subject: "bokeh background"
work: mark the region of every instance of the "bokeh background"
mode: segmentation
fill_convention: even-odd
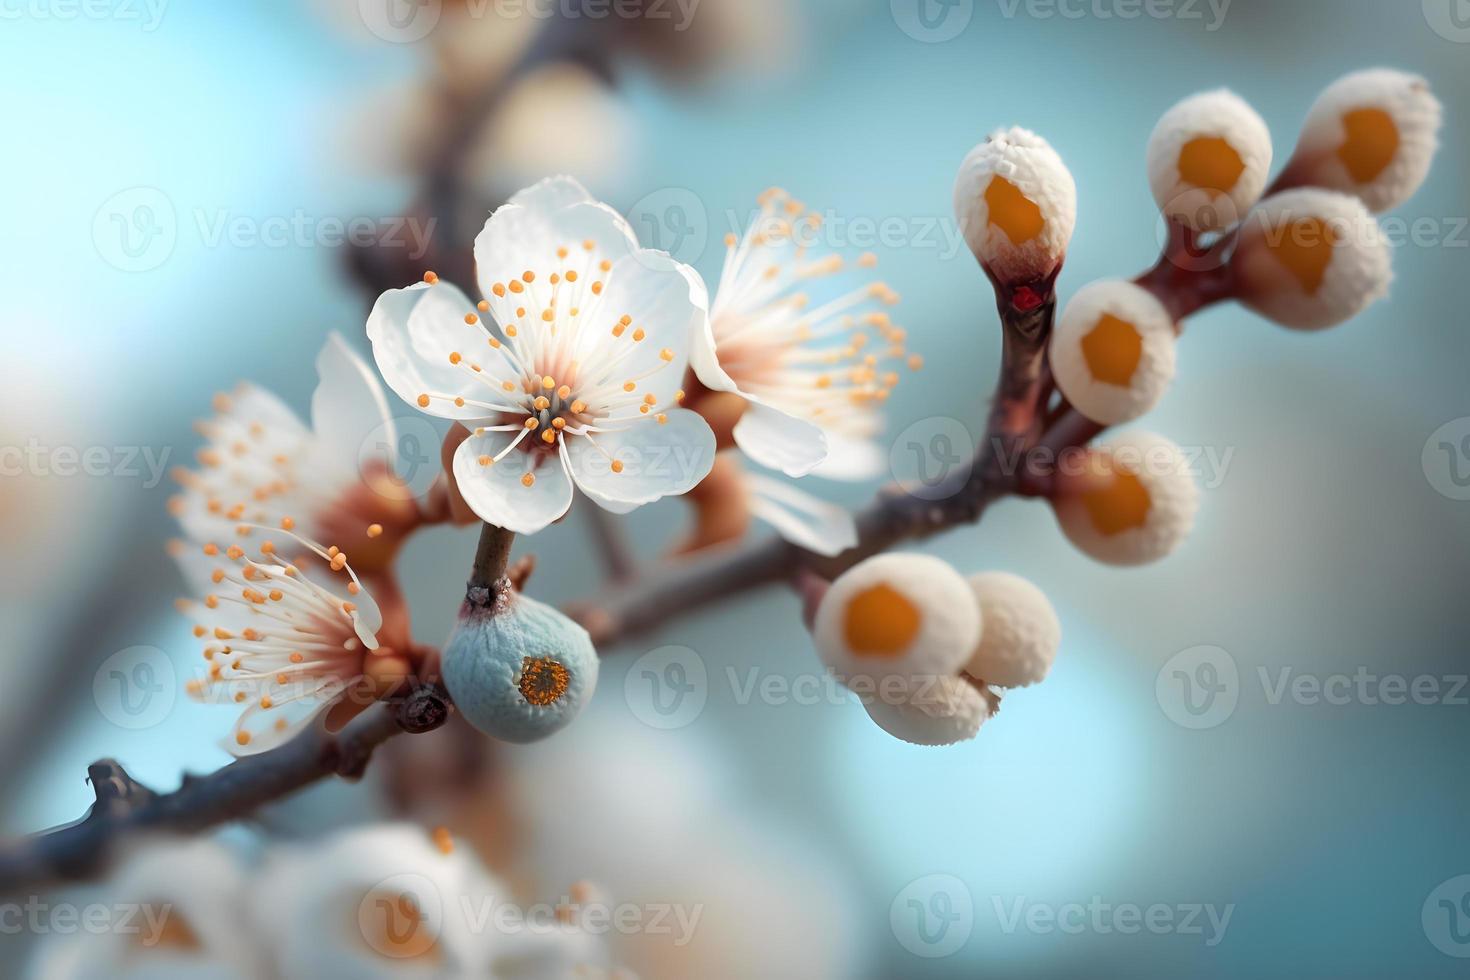
[[[644,239],[717,276],[723,235],[768,184],[889,232],[852,250],[875,250],[925,368],[888,403],[897,475],[935,432],[979,431],[999,356],[992,297],[950,218],[950,185],[959,159],[993,127],[1020,123],[1048,136],[1077,176],[1080,219],[1060,291],[1150,265],[1162,232],[1143,169],[1144,144],[1159,113],[1190,92],[1229,85],[1265,116],[1283,161],[1315,93],[1344,72],[1381,63],[1425,74],[1447,106],[1444,146],[1428,185],[1394,217],[1427,230],[1396,249],[1393,298],[1327,334],[1288,333],[1229,306],[1190,321],[1175,387],[1144,424],[1202,453],[1203,504],[1197,532],[1174,558],[1140,571],[1105,569],[1069,548],[1043,504],[1010,502],[926,547],[966,570],[1007,568],[1041,584],[1064,620],[1064,649],[1046,685],[1014,695],[974,743],[942,751],[900,745],[841,697],[749,697],[751,678],[794,682],[820,672],[791,594],[769,590],[683,620],[608,655],[594,708],[547,746],[496,752],[477,818],[491,861],[542,854],[551,886],[589,876],[635,892],[655,874],[729,914],[713,928],[728,949],[763,948],[766,977],[1462,976],[1470,908],[1447,919],[1430,893],[1470,869],[1470,792],[1461,751],[1470,737],[1470,626],[1463,601],[1470,569],[1470,349],[1463,296],[1470,260],[1464,108],[1470,101],[1470,7],[1461,0],[1239,0],[1204,3],[926,1],[927,21],[908,0],[751,3],[705,71],[673,70],[608,39],[614,84],[580,69],[556,69],[525,84],[477,143],[466,177],[491,201],[550,171],[568,170],[632,217]],[[329,238],[331,222],[406,216],[418,152],[439,125],[426,85],[487,85],[513,32],[454,30],[459,48],[375,36],[356,1],[114,4],[91,16],[57,0],[3,6],[0,53],[8,132],[0,241],[0,445],[42,449],[0,483],[0,830],[21,834],[79,817],[91,800],[85,765],[110,755],[157,789],[220,765],[231,712],[167,697],[140,722],[108,700],[108,659],[139,645],[158,649],[183,683],[198,655],[171,603],[181,586],[162,546],[172,533],[163,468],[189,462],[212,392],[251,378],[306,411],[316,350],[331,329],[363,350],[367,294]],[[475,532],[441,530],[412,542],[403,570],[424,639],[448,632]],[[300,836],[398,811],[377,773],[359,786],[323,786],[267,813],[263,825]],[[641,656],[669,645],[687,648],[705,669],[701,708],[670,729],[652,726]],[[1027,924],[1026,911],[1078,905],[1168,906],[1177,926],[1191,905],[1231,911],[1227,926],[1122,934],[1106,913],[1074,930]],[[533,594],[560,602],[598,585],[581,517],[537,536]],[[1353,693],[1342,705],[1276,692],[1283,678],[1362,674],[1437,679],[1432,703],[1392,705]],[[688,516],[675,500],[637,513],[628,525],[642,554],[656,556]],[[1181,708],[1176,670],[1195,676],[1203,659],[1222,672],[1226,700],[1200,717]],[[57,447],[104,447],[108,472],[65,476]],[[910,899],[932,914],[969,907],[937,944],[924,942]],[[466,805],[419,786],[423,820]],[[874,488],[828,485],[824,494],[858,506]],[[491,827],[504,808],[520,813],[512,839]]]

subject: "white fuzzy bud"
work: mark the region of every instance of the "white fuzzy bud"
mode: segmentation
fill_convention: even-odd
[[[1302,188],[1272,196],[1252,212],[1242,228],[1232,263],[1239,300],[1264,316],[1283,325],[1300,329],[1320,329],[1344,322],[1387,294],[1392,278],[1392,258],[1386,237],[1360,198],[1315,188]]]
[[[1146,564],[1170,555],[1185,539],[1191,531],[1198,506],[1198,490],[1183,452],[1174,442],[1157,435],[1137,431],[1113,438],[1092,450],[1086,472],[1079,474],[1061,470],[1053,504],[1061,529],[1077,548],[1096,560],[1111,565],[1128,566]]]
[[[996,131],[966,156],[959,169],[954,189],[955,214],[967,243],[981,264],[1004,284],[1020,284],[1048,277],[1062,264],[1075,226],[1077,205],[1075,181],[1058,154],[1042,137],[1023,128]]]
[[[862,677],[864,686],[887,677],[916,681],[956,674],[971,655],[981,636],[980,609],[965,579],[944,560],[920,554],[888,553],[872,557],[848,570],[832,584],[818,606],[813,627],[814,643],[824,664],[844,683]]]
[[[1272,159],[1272,142],[1266,123],[1250,105],[1230,91],[1224,89],[1192,95],[1173,106],[1161,118],[1151,136],[1147,154],[1148,177],[1156,201],[1163,214],[1198,232],[1219,231],[1237,224],[1261,196],[1268,178]]]
[[[1336,81],[1323,91],[1308,113],[1297,148],[1286,170],[1293,184],[1327,188],[1359,196],[1370,209],[1379,213],[1396,207],[1413,195],[1424,182],[1436,153],[1443,109],[1424,77],[1391,69],[1380,68],[1354,72]]]
[[[1134,420],[1153,408],[1171,385],[1176,369],[1176,336],[1173,320],[1158,299],[1141,287],[1127,281],[1111,280],[1092,283],[1079,290],[1062,312],[1050,344],[1051,365],[1058,387],[1075,409],[1094,421],[1112,426]]]
[[[1043,592],[1026,579],[1005,572],[988,572],[970,576],[969,583],[980,605],[985,627],[981,642],[966,667],[966,672],[976,679],[1000,688],[1028,687],[1044,680],[1054,663],[1061,640],[1061,625],[1051,604]]]
[[[975,684],[962,676],[937,678],[908,703],[897,703],[875,698],[866,704],[867,713],[877,725],[896,738],[915,745],[932,746],[946,746],[973,739],[984,722],[992,716],[995,707],[993,697],[982,693]]]

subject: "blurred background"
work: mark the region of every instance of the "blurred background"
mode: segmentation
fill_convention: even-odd
[[[1470,626],[1463,609],[1470,558],[1470,347],[1461,292],[1470,264],[1464,107],[1470,97],[1470,7],[1461,0],[1176,0],[701,0],[683,32],[612,22],[580,25],[575,59],[527,57],[561,15],[502,17],[465,3],[263,0],[253,4],[29,1],[0,5],[0,55],[10,147],[3,194],[0,448],[0,830],[21,834],[79,818],[91,801],[86,764],[108,755],[158,790],[221,765],[233,711],[187,703],[180,691],[199,654],[172,602],[183,588],[167,555],[169,468],[190,463],[212,393],[249,378],[306,412],[320,343],[334,329],[366,353],[363,321],[376,291],[440,270],[499,200],[548,173],[570,172],[629,216],[642,239],[718,277],[724,233],[740,227],[772,183],[851,223],[841,244],[876,253],[925,370],[896,390],[887,415],[897,477],[936,433],[979,433],[999,358],[993,299],[950,215],[957,162],[994,127],[1020,123],[1048,137],[1077,177],[1080,216],[1060,292],[1151,265],[1163,231],[1144,174],[1143,149],[1157,116],[1187,93],[1228,85],[1264,115],[1282,162],[1316,93],[1346,71],[1381,64],[1425,74],[1447,107],[1444,146],[1427,186],[1390,220],[1426,233],[1400,236],[1393,298],[1322,335],[1287,332],[1231,305],[1192,319],[1180,350],[1180,379],[1144,425],[1199,453],[1204,495],[1197,532],[1172,559],[1139,571],[1100,567],[1067,545],[1045,505],[1013,501],[926,546],[964,571],[1005,568],[1038,582],[1062,615],[1065,643],[1048,684],[1013,696],[975,742],[943,751],[903,746],[872,725],[858,703],[806,682],[821,676],[793,596],[772,589],[679,621],[607,655],[595,704],[578,724],[543,746],[466,750],[449,732],[402,745],[360,785],[327,784],[266,812],[250,831],[308,839],[341,825],[393,816],[454,825],[500,874],[548,894],[586,877],[618,894],[671,896],[706,907],[695,949],[665,960],[630,943],[622,956],[646,977],[1461,976],[1470,950],[1470,823],[1461,749],[1470,735]],[[422,639],[438,643],[451,626],[476,534],[440,528],[412,541],[401,567]],[[535,537],[534,596],[564,602],[598,586],[584,514]],[[695,703],[672,719],[655,711],[644,677],[672,656],[697,665]],[[640,554],[658,556],[689,518],[677,500],[629,518]],[[1205,661],[1223,678],[1224,698],[1203,716],[1186,711],[1169,679]],[[453,139],[462,209],[441,209],[422,174]],[[1435,694],[1395,705],[1373,696],[1384,677],[1433,678]],[[1371,677],[1342,700],[1293,692],[1290,680]],[[404,466],[435,436],[419,414],[394,401],[405,421]],[[109,686],[117,670],[161,692],[137,712]],[[1128,929],[1123,906],[1164,908],[1169,925]],[[828,484],[822,494],[857,507],[875,487]],[[343,245],[354,229],[385,247]]]

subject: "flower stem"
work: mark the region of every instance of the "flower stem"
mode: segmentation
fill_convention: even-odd
[[[478,607],[488,607],[496,597],[510,590],[511,584],[507,574],[511,552],[515,538],[515,533],[487,523],[482,525],[480,538],[467,586],[467,602]]]

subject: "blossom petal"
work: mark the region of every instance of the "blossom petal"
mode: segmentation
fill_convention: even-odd
[[[713,319],[707,317],[701,329],[694,330],[691,340],[690,365],[701,383],[711,390],[735,393],[740,394],[738,386],[720,364],[713,328]]]
[[[281,442],[293,443],[310,435],[305,425],[295,412],[273,393],[265,389],[245,382],[238,386],[232,394],[226,396],[227,406],[216,424],[223,424],[227,418],[244,429],[254,424],[262,425],[266,437]]]
[[[605,364],[616,359],[616,366],[591,379],[596,384],[620,383],[621,379],[637,379],[640,392],[654,395],[658,405],[669,406],[682,386],[693,337],[704,330],[707,319],[707,292],[696,272],[661,251],[641,250],[616,262],[608,274],[608,286],[599,304],[588,312],[589,326],[578,355],[582,363],[590,365]],[[613,326],[626,315],[632,324],[620,337],[612,335]]]
[[[521,192],[493,213],[477,237],[474,248],[478,284],[483,296],[490,297],[496,284],[505,284],[529,270],[546,276],[555,270],[558,248],[582,250],[583,243],[591,242],[596,259],[616,262],[637,248],[637,238],[624,218],[609,207],[593,199],[580,184],[568,177],[552,178]]]
[[[466,323],[464,317],[476,308],[459,289],[443,281],[434,285],[419,283],[405,289],[389,290],[380,296],[368,320],[367,330],[380,373],[399,398],[418,406],[421,394],[435,395],[422,410],[435,416],[459,420],[479,420],[494,414],[473,403],[496,399],[499,383],[517,378],[508,361],[488,346],[488,335],[482,327]],[[465,362],[479,363],[483,369],[479,374],[462,364],[451,364],[450,353],[461,353]],[[461,407],[454,403],[455,396],[466,398],[467,404]]]
[[[822,429],[813,423],[752,399],[749,407],[734,428],[733,434],[739,448],[755,462],[768,468],[783,471],[787,476],[798,477],[808,474],[826,458],[828,452],[826,436]]]
[[[245,692],[251,702],[239,716],[224,747],[234,756],[241,757],[261,754],[283,745],[310,726],[324,722],[324,711],[346,693],[350,683],[339,678],[319,682],[297,680],[282,684],[266,682],[238,686],[238,690]],[[268,694],[272,699],[272,708],[263,708],[260,697]]]
[[[345,343],[340,335],[333,331],[328,337],[316,360],[319,382],[311,401],[312,424],[318,443],[317,460],[325,466],[333,466],[343,473],[358,473],[362,464],[371,459],[392,467],[397,443],[396,429],[385,394],[373,368]],[[370,435],[375,438],[372,447],[364,446]]]
[[[555,175],[544,179],[533,185],[519,191],[511,197],[508,203],[542,211],[552,211],[580,203],[595,202],[593,195],[576,179],[567,175]]]
[[[464,440],[455,453],[453,468],[459,491],[482,521],[517,533],[528,534],[541,530],[564,515],[572,504],[572,483],[563,460],[540,453],[528,454],[518,449],[512,450],[498,462],[482,465],[481,460],[492,460],[512,443],[517,432],[482,431]],[[523,478],[530,471],[535,481],[529,486],[524,485]]]
[[[755,516],[773,526],[784,539],[816,554],[833,557],[855,546],[858,540],[855,522],[846,508],[820,499],[787,483],[759,474],[749,474],[746,479],[752,492],[751,509]]]
[[[608,509],[621,513],[665,496],[682,494],[693,488],[709,474],[714,462],[716,450],[714,434],[704,419],[695,412],[676,408],[666,413],[666,422],[660,424],[651,417],[614,431],[594,432],[590,437],[574,437],[566,441],[568,464],[579,488]],[[613,460],[621,464],[621,472],[613,472]]]

